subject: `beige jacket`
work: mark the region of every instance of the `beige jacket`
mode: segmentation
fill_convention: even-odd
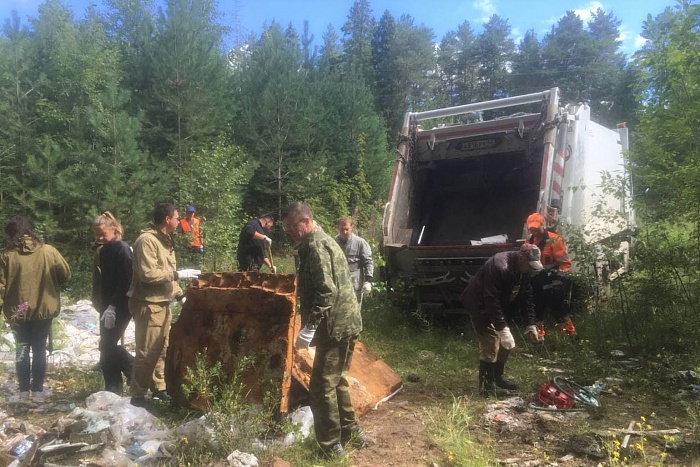
[[[172,237],[161,232],[152,223],[147,228],[141,231],[140,235],[133,244],[133,272],[131,285],[127,294],[130,298],[155,303],[169,302],[182,296],[183,292],[176,280],[176,262],[173,241]]]
[[[60,287],[70,279],[71,273],[69,266],[60,253],[53,246],[34,242],[29,236],[23,236],[17,247],[5,250],[0,255],[0,304],[8,321],[12,324],[24,320],[32,321],[52,318],[58,315],[60,310]]]

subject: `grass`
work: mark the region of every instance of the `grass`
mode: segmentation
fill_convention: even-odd
[[[404,398],[418,398],[423,406],[419,415],[426,427],[433,458],[439,459],[438,465],[461,466],[495,466],[496,459],[518,454],[550,462],[567,453],[567,439],[572,435],[626,428],[630,422],[646,418],[653,429],[683,428],[684,433],[671,439],[643,434],[633,437],[632,450],[620,451],[611,436],[604,440],[608,465],[697,465],[700,430],[700,404],[696,396],[679,391],[674,375],[680,369],[697,369],[697,354],[668,352],[655,355],[639,353],[610,329],[600,331],[606,322],[616,322],[616,313],[603,307],[575,319],[581,340],[572,340],[553,328],[549,329],[545,345],[533,345],[524,339],[515,325],[512,329],[518,344],[506,366],[506,377],[520,382],[523,395],[536,393],[540,385],[558,374],[556,370],[584,385],[605,377],[618,378],[608,384],[607,392],[600,398],[604,406],[595,413],[566,420],[557,433],[544,433],[536,429],[521,438],[509,437],[484,427],[481,418],[488,401],[476,395],[478,358],[476,342],[469,321],[464,318],[428,321],[419,319],[407,309],[391,305],[383,292],[376,289],[372,296],[365,298],[362,309],[364,328],[360,340],[404,379]],[[337,466],[354,465],[352,459],[330,462],[320,457],[312,437],[289,446],[270,444],[263,448],[252,440],[278,439],[295,429],[283,420],[276,419],[271,408],[250,406],[242,398],[243,390],[233,382],[226,390],[216,384],[216,369],[200,367],[192,377],[192,390],[203,391],[215,390],[218,398],[210,407],[216,430],[216,447],[190,439],[178,439],[175,457],[167,461],[168,465],[204,465],[221,460],[235,448],[254,453],[263,464],[278,456],[294,465],[316,465]],[[100,373],[72,369],[58,371],[56,392],[63,398],[80,402],[103,386]],[[202,414],[163,405],[154,406],[153,413],[170,427],[176,427]],[[292,258],[275,258],[279,273],[294,273]],[[631,365],[610,356],[613,350],[623,351]],[[242,429],[231,431],[233,424],[244,425]],[[640,431],[648,431],[645,423]],[[276,397],[271,391],[270,400]]]
[[[440,404],[427,410],[428,427],[431,441],[445,452],[445,461],[447,465],[467,465],[475,467],[484,466],[490,466],[495,464],[492,437],[486,440],[480,439],[474,432],[474,428],[477,417],[472,406],[462,398],[454,397],[451,404],[444,405]]]
[[[513,330],[518,345],[506,367],[507,376],[520,382],[523,394],[536,393],[540,385],[550,380],[560,370],[581,384],[589,384],[598,379],[609,376],[620,378],[620,382],[611,385],[611,392],[603,398],[603,408],[594,413],[569,420],[555,436],[535,432],[529,441],[506,439],[486,428],[479,420],[489,402],[476,394],[478,364],[476,343],[468,321],[459,318],[446,325],[426,325],[405,311],[391,306],[383,294],[376,292],[363,302],[364,331],[359,339],[403,377],[406,394],[419,395],[426,405],[421,416],[428,430],[428,437],[439,453],[440,465],[461,466],[495,466],[497,457],[512,454],[512,448],[524,455],[550,461],[566,452],[566,441],[570,435],[603,431],[610,427],[626,428],[631,420],[650,415],[648,407],[659,408],[655,425],[666,428],[680,425],[679,416],[696,434],[700,425],[700,406],[671,400],[669,388],[659,380],[659,365],[648,361],[643,368],[630,369],[609,358],[609,352],[620,346],[587,338],[593,328],[585,317],[577,320],[577,326],[583,338],[578,341],[568,338],[554,328],[550,329],[545,345],[535,346],[526,341],[514,326]],[[657,465],[673,453],[668,442],[645,442],[642,436],[633,443],[634,451],[626,452],[615,458],[613,441],[604,444],[609,455],[609,465]],[[252,451],[263,461],[279,456],[294,465],[349,465],[345,459],[331,463],[319,457],[312,438],[288,447],[275,445],[263,451],[251,446]],[[198,465],[212,460],[212,452],[182,445],[180,453],[181,465]],[[687,458],[687,454],[677,451],[676,455]],[[265,431],[259,424],[256,429],[260,432]]]

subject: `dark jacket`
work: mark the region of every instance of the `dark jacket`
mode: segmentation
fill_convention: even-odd
[[[100,275],[98,289],[94,295],[96,299],[95,307],[100,314],[110,305],[115,306],[117,312],[128,313],[128,300],[127,293],[131,283],[133,263],[133,254],[131,248],[125,241],[115,240],[102,246],[97,253],[99,260],[99,267]]]
[[[58,315],[60,310],[60,287],[70,279],[71,273],[69,266],[60,253],[52,246],[40,243],[35,243],[29,236],[23,236],[17,247],[7,249],[0,254],[0,300],[6,317],[10,322],[21,304],[27,304],[26,320],[32,321],[52,318]]]
[[[318,327],[327,329],[327,335],[336,340],[358,335],[362,329],[362,321],[358,304],[350,278],[350,274],[345,256],[338,244],[317,225],[302,241],[299,247],[300,266],[298,273],[298,284],[301,307],[302,323],[314,322]],[[315,338],[326,334],[317,332]]]
[[[256,232],[266,236],[259,219],[250,219],[240,232],[239,237],[239,241],[237,251],[237,258],[239,270],[243,271],[254,270],[258,270],[264,263],[265,254],[264,251],[264,241],[252,238]]]
[[[518,267],[518,251],[509,251],[495,254],[484,263],[470,280],[460,298],[467,312],[471,315],[474,326],[478,329],[483,329],[493,324],[496,330],[503,330],[507,325],[504,311],[517,293],[521,294],[525,317],[528,325],[534,324],[536,320],[535,316],[532,289],[530,284],[529,275],[520,273]]]

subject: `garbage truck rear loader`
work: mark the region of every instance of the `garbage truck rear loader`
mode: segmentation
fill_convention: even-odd
[[[389,195],[384,214],[382,252],[386,262],[387,283],[391,290],[409,293],[421,311],[462,312],[458,298],[469,279],[486,259],[500,251],[515,249],[526,235],[525,220],[529,214],[538,211],[546,218],[549,227],[582,226],[595,221],[595,205],[603,195],[600,186],[602,172],[624,171],[623,152],[627,147],[627,128],[608,129],[591,121],[589,106],[582,104],[560,107],[558,87],[547,91],[448,108],[406,114]],[[619,214],[620,223],[600,225],[594,242],[626,231],[634,221],[627,200],[605,199],[608,207]]]

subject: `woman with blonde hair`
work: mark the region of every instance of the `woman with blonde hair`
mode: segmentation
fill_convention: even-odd
[[[6,249],[0,253],[0,301],[7,321],[11,327],[16,345],[16,369],[19,382],[19,400],[28,400],[32,390],[34,402],[43,402],[50,396],[50,392],[44,389],[46,366],[46,348],[53,318],[60,313],[60,288],[71,278],[71,271],[66,261],[54,247],[44,244],[32,230],[30,223],[25,217],[16,216],[4,228],[8,238]]]
[[[122,226],[112,213],[107,211],[95,218],[91,227],[97,243],[101,245],[96,254],[96,276],[93,281],[93,305],[100,314],[100,364],[105,384],[105,390],[120,394],[123,390],[123,375],[129,380],[134,358],[119,342],[131,318],[128,308],[127,292],[131,284],[133,255],[130,246],[122,240],[123,232]]]

